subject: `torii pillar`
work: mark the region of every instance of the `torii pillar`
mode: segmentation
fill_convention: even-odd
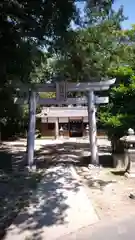
[[[34,149],[35,143],[34,145],[35,139],[35,134],[36,118],[36,92],[35,92],[31,90],[29,92],[29,122],[28,126],[27,143],[27,157],[28,167],[31,168],[32,168],[32,167],[34,163]]]
[[[96,116],[95,97],[94,92],[104,91],[109,89],[112,84],[114,84],[116,79],[110,79],[112,80],[107,80],[96,82],[88,82],[72,84],[71,85],[68,89],[68,91],[74,92],[79,91],[87,93],[88,107],[88,113],[89,131],[90,148],[91,156],[91,163],[95,165],[97,165],[99,164],[99,160],[97,142],[97,133],[96,120]],[[104,97],[102,98],[101,96],[101,102],[99,103],[107,103],[104,101]],[[105,99],[106,101],[106,97]]]
[[[94,93],[93,91],[89,91],[87,94],[88,100],[88,114],[89,130],[90,147],[91,151],[91,160],[94,165],[98,165],[99,163],[98,151],[97,142],[97,132],[96,119],[96,115],[95,98]]]

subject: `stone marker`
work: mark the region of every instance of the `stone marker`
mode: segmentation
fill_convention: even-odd
[[[120,140],[123,142],[124,146],[124,161],[127,161],[128,163],[127,170],[125,174],[126,177],[131,177],[131,178],[135,177],[135,137],[134,130],[130,128],[129,130],[128,128],[128,135],[121,138]]]

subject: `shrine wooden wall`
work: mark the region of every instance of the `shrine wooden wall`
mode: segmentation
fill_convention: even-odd
[[[54,129],[48,129],[48,123],[40,123],[42,122],[38,123],[38,129],[40,130],[41,134],[41,136],[51,137],[55,137],[55,122],[54,125]],[[97,131],[97,135],[99,136],[103,136],[106,135],[104,131],[100,129],[100,130]],[[63,136],[68,137],[69,137],[70,133],[69,134],[69,130],[64,130],[63,132]],[[83,132],[83,136],[86,136],[86,131],[84,127]]]

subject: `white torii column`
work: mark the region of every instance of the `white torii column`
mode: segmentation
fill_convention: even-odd
[[[96,119],[96,115],[95,98],[94,93],[93,91],[89,91],[87,94],[88,100],[88,114],[89,130],[89,138],[90,142],[91,156],[91,163],[95,165],[98,165],[99,161],[98,156],[97,137],[97,132]]]
[[[59,137],[59,123],[58,118],[56,118],[55,123],[55,138],[58,139]]]
[[[32,168],[34,163],[34,150],[35,134],[36,117],[36,92],[32,91],[29,91],[29,123],[28,127],[27,144],[27,159],[29,168]]]

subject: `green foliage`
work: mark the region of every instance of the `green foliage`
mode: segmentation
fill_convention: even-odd
[[[23,108],[18,105],[14,104],[13,93],[13,89],[11,88],[3,88],[5,89],[1,89],[0,94],[1,109],[0,114],[0,128],[2,140],[8,137],[13,137],[11,136],[16,135],[19,133],[24,132],[23,128],[24,130],[25,128],[27,123],[26,122],[27,120],[26,113],[23,109]]]
[[[54,92],[41,92],[43,93],[39,93],[39,96],[42,98],[56,98],[56,93]]]
[[[95,25],[100,24],[105,21],[108,20],[109,20],[113,21],[118,28],[120,28],[120,24],[125,18],[123,14],[123,9],[122,5],[116,13],[113,9],[113,6],[114,0],[101,0],[99,5],[98,1],[94,1],[93,0],[91,1],[87,1],[86,6],[86,18],[85,23],[88,25]],[[96,4],[94,3],[96,2]]]
[[[57,72],[61,72],[65,75],[69,77],[70,79],[79,81],[86,80],[88,81],[91,77],[97,80],[103,77],[107,77],[108,73],[108,69],[113,67],[115,68],[122,63],[126,61],[127,51],[123,42],[121,30],[119,25],[123,19],[123,10],[116,12],[112,11],[112,4],[110,7],[111,14],[104,9],[104,16],[100,16],[101,13],[96,5],[93,10],[93,7],[87,8],[91,12],[90,16],[87,12],[86,23],[83,28],[68,32],[67,39],[69,36],[68,42],[65,47],[61,55],[58,56],[58,60],[56,61],[55,70]],[[96,10],[96,14],[94,17],[94,21],[90,24],[87,20],[91,21],[92,13],[93,15]]]
[[[38,51],[37,54],[34,55],[34,59],[32,60],[33,66],[34,66],[32,71],[30,73],[30,77],[31,83],[44,83],[50,79],[51,77],[51,72],[48,58],[48,54],[42,53]]]
[[[111,90],[109,94],[110,96],[110,100],[109,104],[105,107],[100,108],[99,118],[101,122],[105,127],[107,129],[108,133],[111,138],[115,137],[118,138],[122,136],[127,132],[128,128],[134,128],[135,124],[135,72],[131,68],[127,66],[128,67],[123,66],[125,67],[120,67],[112,71],[112,75],[116,77],[116,86],[114,86]]]
[[[17,129],[20,128],[20,124],[23,125],[26,120],[28,114],[23,113],[24,108],[20,107],[14,105],[13,100],[14,92],[10,89],[14,84],[23,82],[24,84],[42,82],[48,77],[50,77],[50,70],[47,61],[48,56],[43,53],[43,49],[47,50],[50,46],[50,49],[55,48],[55,41],[58,45],[60,38],[64,43],[65,34],[70,24],[71,20],[76,21],[77,19],[77,10],[75,4],[75,0],[72,1],[68,0],[64,1],[54,0],[50,0],[45,2],[41,0],[32,1],[28,1],[16,0],[18,1],[3,0],[0,4],[0,75],[0,88],[1,110],[0,120],[1,124],[1,130],[4,134],[6,127],[8,133],[10,128],[15,130],[11,131],[15,133]],[[3,98],[4,94],[8,98]]]
[[[118,67],[113,69],[109,69],[109,75],[117,76],[118,79],[119,77],[123,79],[124,78],[126,77],[126,80],[132,76],[134,75],[134,73],[133,69],[129,66],[128,67],[126,66],[118,66]]]

